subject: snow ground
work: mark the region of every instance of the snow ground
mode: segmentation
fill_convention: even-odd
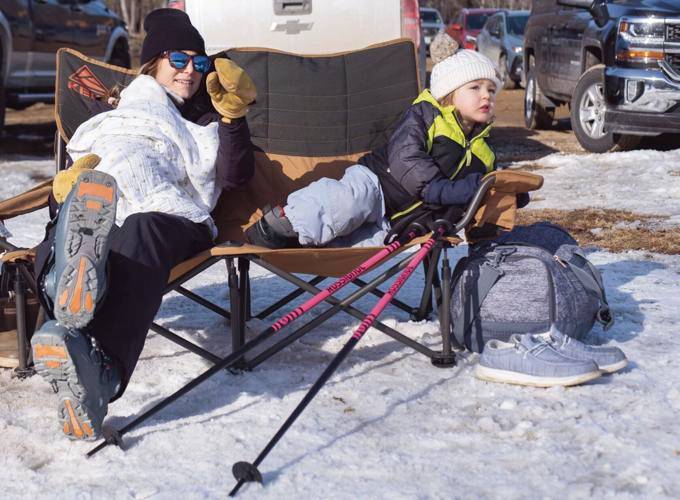
[[[590,248],[589,257],[602,270],[617,324],[606,333],[596,326],[588,339],[594,343],[621,346],[632,362],[626,370],[579,387],[539,389],[482,382],[472,376],[476,355],[465,356],[454,369],[436,369],[424,357],[371,329],[261,466],[266,485],[249,484],[240,491],[241,498],[504,498],[680,498],[680,377],[677,365],[680,354],[680,257],[638,252],[612,253]],[[110,447],[89,460],[83,456],[93,445],[69,442],[56,430],[55,397],[46,383],[37,377],[19,382],[9,370],[0,370],[0,480],[3,498],[222,498],[234,484],[230,468],[235,461],[254,459],[347,339],[359,321],[340,315],[252,372],[241,375],[219,374],[126,436],[127,452]],[[535,208],[610,207],[670,216],[673,224],[680,218],[680,150],[660,153],[651,151],[581,156],[554,155],[535,162],[544,165],[545,184]],[[111,405],[107,424],[118,428],[208,367],[206,362],[152,333],[125,397]],[[166,298],[158,316],[160,322],[208,348],[225,354],[229,335],[227,322],[173,295]],[[51,174],[52,163],[41,159],[14,159],[1,163],[1,199],[32,186],[34,177]],[[416,339],[437,346],[437,322],[411,323],[404,313],[388,309],[382,319]],[[28,246],[40,240],[47,215],[44,211],[8,222],[15,243]],[[222,266],[195,278],[189,287],[222,305],[228,303]],[[254,311],[289,288],[262,270],[253,270]],[[399,298],[415,301],[422,274],[410,279]],[[267,327],[268,322],[253,320],[249,326],[256,332]],[[364,298],[357,307],[368,311],[375,300]],[[450,252],[452,260],[465,254],[463,245]]]

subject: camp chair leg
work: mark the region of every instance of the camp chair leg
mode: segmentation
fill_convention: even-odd
[[[304,293],[304,290],[298,288],[287,295],[278,301],[272,304],[268,307],[256,315],[256,319],[264,319],[276,311],[296,298]],[[325,280],[327,278],[320,276],[316,276],[307,283],[314,286]],[[356,278],[354,281],[357,282]]]
[[[419,307],[411,310],[411,321],[421,321],[428,318],[432,310],[432,293],[433,285],[436,281],[438,289],[439,280],[437,269],[442,246],[438,243],[431,253],[423,262],[426,279]]]
[[[232,351],[238,350],[244,343],[240,335],[240,330],[239,325],[240,321],[239,314],[240,310],[239,303],[239,282],[233,257],[226,260],[228,272],[228,282],[230,302],[230,323],[232,339]]]
[[[444,255],[442,261],[442,277],[440,293],[442,301],[438,301],[438,312],[440,323],[440,330],[442,338],[442,351],[431,358],[431,361],[434,366],[442,368],[453,367],[456,363],[456,355],[452,352],[451,319],[450,302],[451,300],[450,293],[452,273],[446,250],[444,248]]]
[[[390,303],[390,305],[394,306],[403,311],[410,314],[414,311],[414,307],[401,301],[397,299],[393,299]],[[384,296],[385,292],[377,288],[370,291],[371,294],[381,298]],[[359,278],[354,278],[353,283],[359,287],[363,287],[367,285],[367,283]]]
[[[222,360],[219,356],[215,355],[208,351],[185,339],[156,323],[152,323],[150,327],[151,330],[167,339],[196,354],[213,363],[217,363]]]
[[[174,290],[195,302],[223,317],[228,319],[232,318],[230,312],[222,308],[198,295],[182,286],[177,286]]]
[[[245,258],[239,258],[238,261],[239,289],[239,301],[240,311],[239,313],[240,321],[239,325],[241,338],[245,343],[245,324],[248,319],[250,319],[250,285],[249,274],[250,262]]]
[[[17,264],[14,268],[15,273],[14,286],[16,309],[16,318],[19,365],[15,370],[16,377],[23,379],[36,373],[33,369],[28,367],[30,350],[28,346],[26,315],[26,306],[25,283],[23,275],[21,271],[21,264]]]

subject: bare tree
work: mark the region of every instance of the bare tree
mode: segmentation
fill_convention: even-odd
[[[138,34],[142,32],[142,21],[149,12],[157,8],[165,6],[167,0],[106,0],[108,7],[118,13],[126,23],[131,34]]]

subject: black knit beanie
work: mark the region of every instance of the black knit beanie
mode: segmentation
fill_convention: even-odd
[[[189,16],[185,12],[172,8],[162,8],[150,12],[145,19],[143,24],[146,34],[143,42],[140,61],[142,65],[167,50],[190,50],[205,55],[205,46],[204,41],[197,29],[191,24]]]

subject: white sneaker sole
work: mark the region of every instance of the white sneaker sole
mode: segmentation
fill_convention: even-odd
[[[628,363],[628,359],[624,357],[624,359],[616,363],[608,365],[598,365],[600,370],[607,374],[611,374],[620,370],[626,367]]]
[[[486,367],[478,364],[475,370],[475,376],[481,380],[537,387],[568,386],[579,385],[597,378],[603,374],[600,370],[566,377],[544,377]]]

